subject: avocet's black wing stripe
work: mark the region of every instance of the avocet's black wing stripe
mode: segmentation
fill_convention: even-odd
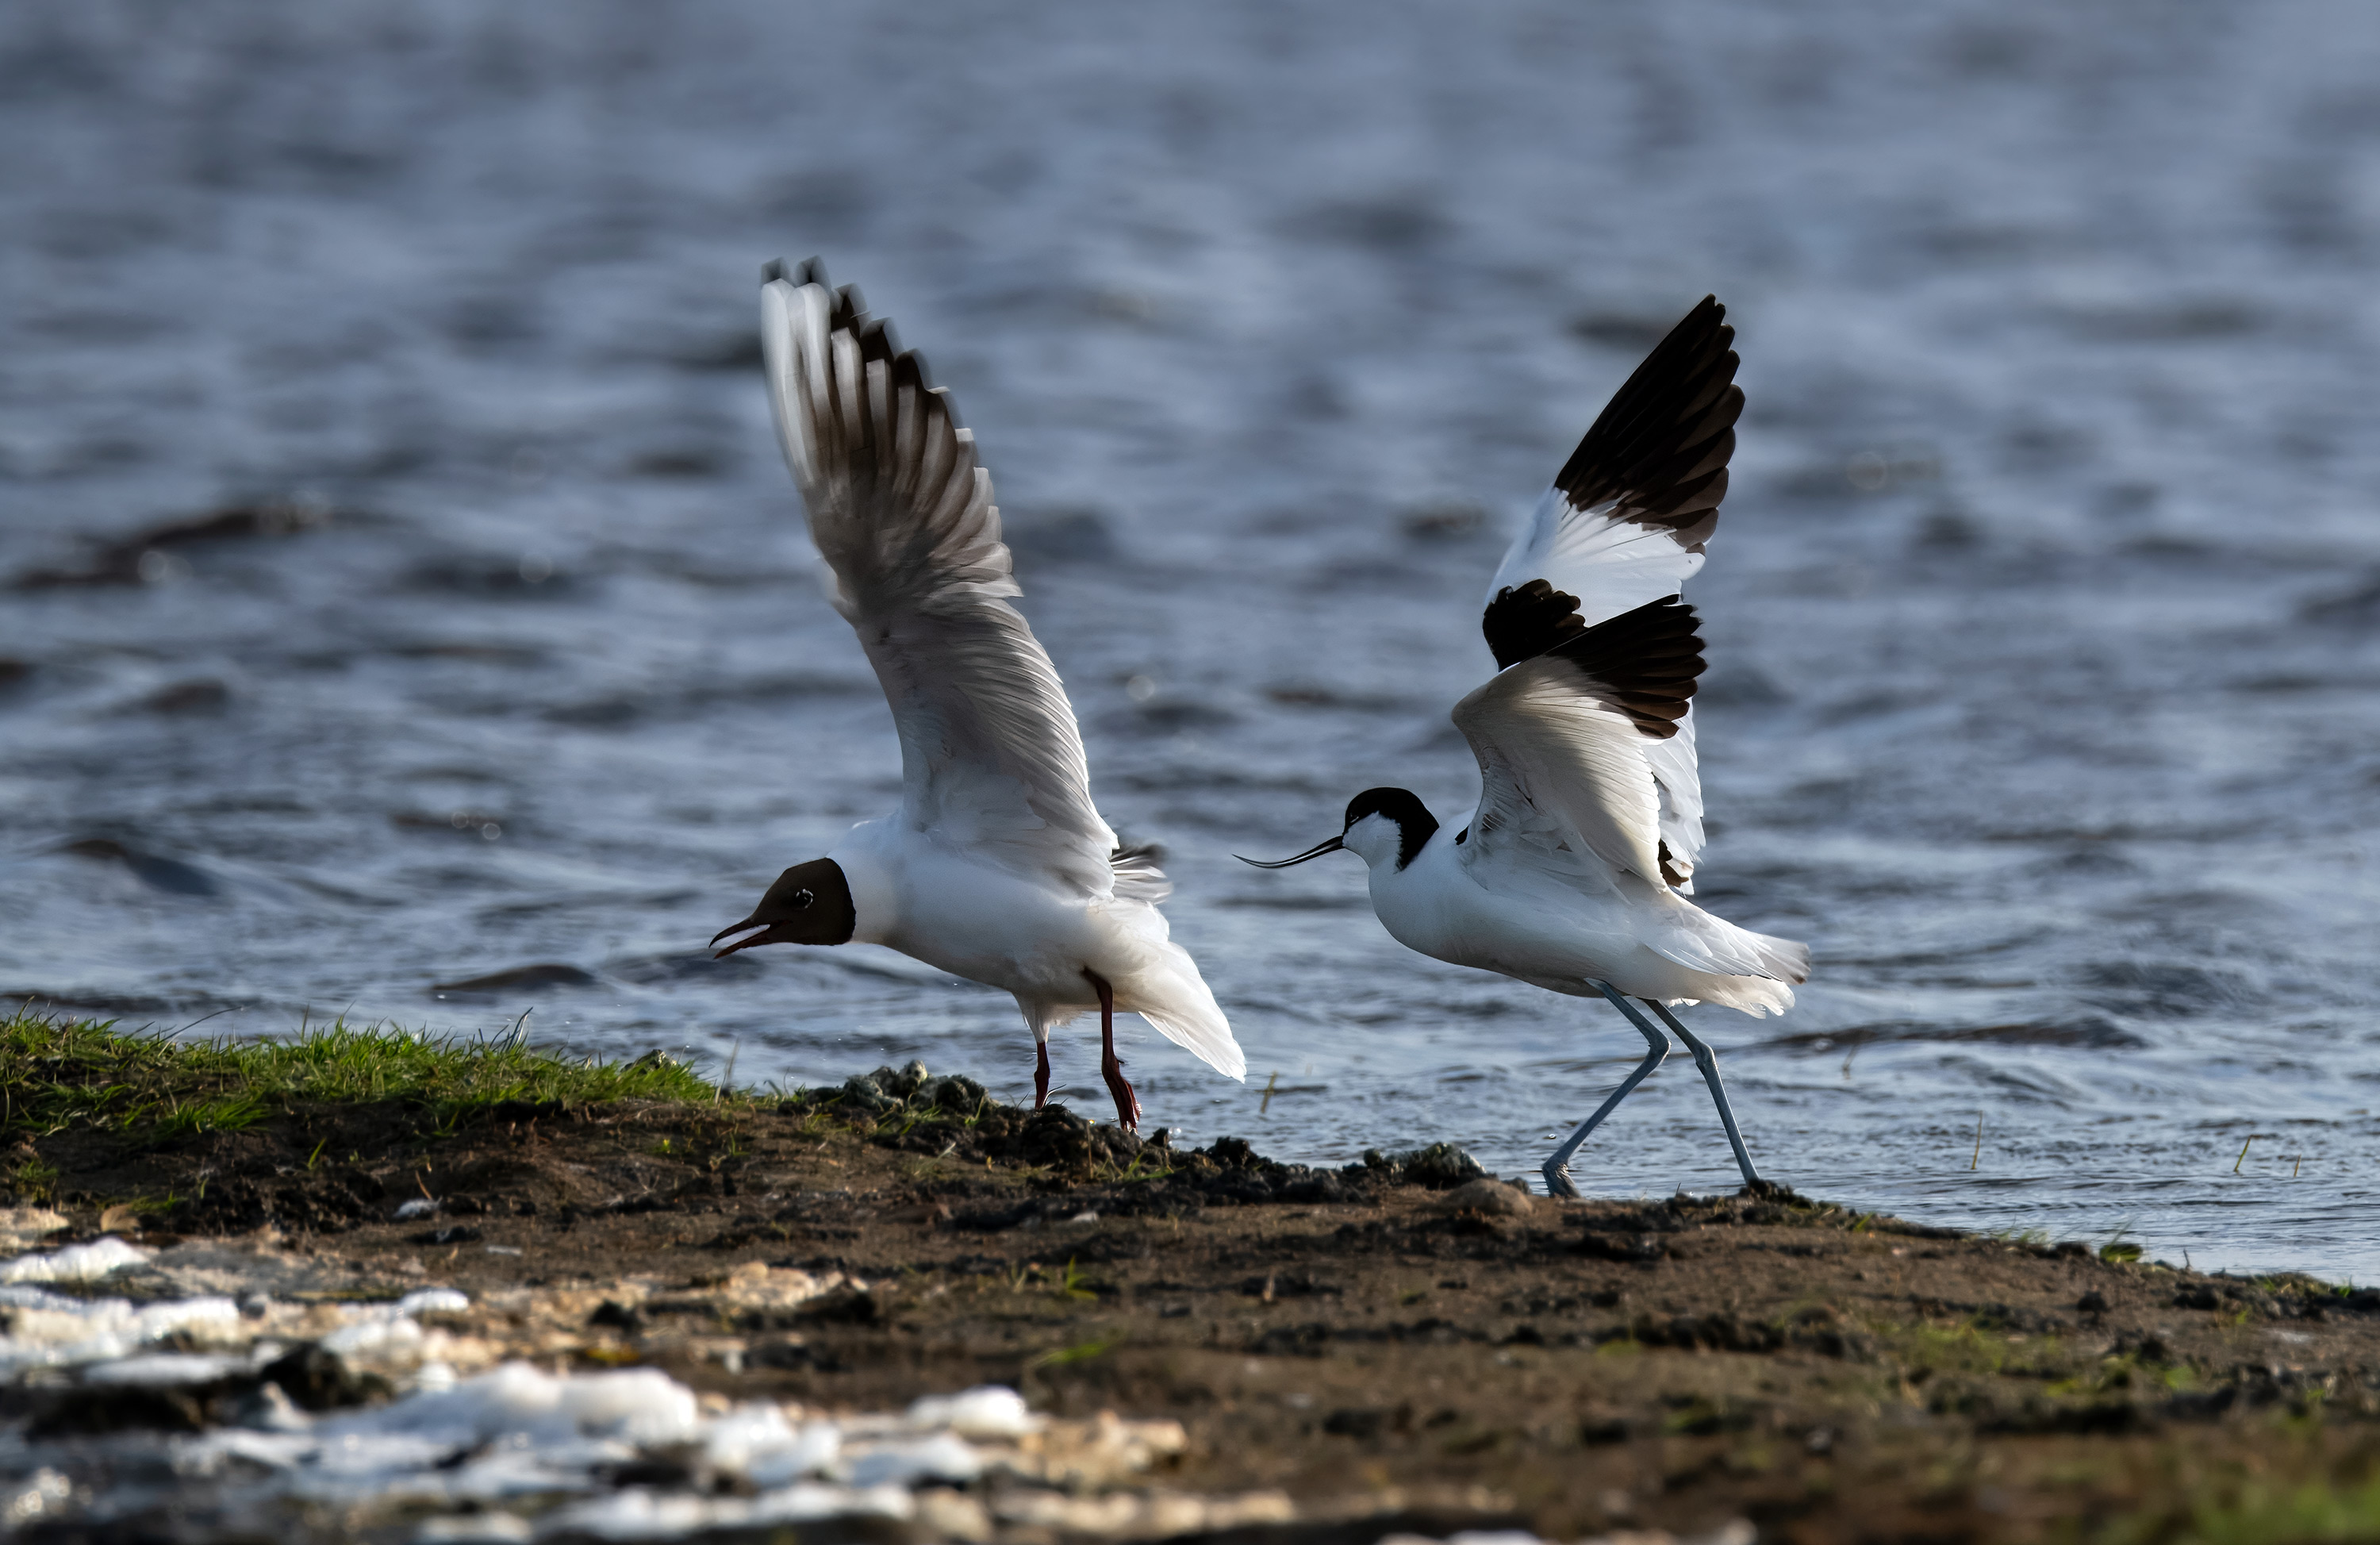
[[[1588,627],[1575,610],[1576,599],[1536,580],[1519,590],[1505,591],[1487,611],[1485,627],[1500,669],[1549,653],[1567,659],[1629,712],[1642,732],[1658,739],[1672,738],[1690,708],[1695,682],[1705,668],[1696,614],[1677,596],[1666,597]]]
[[[1483,628],[1501,668],[1547,651],[1568,637],[1680,590],[1704,561],[1704,545],[1715,529],[1743,398],[1733,380],[1738,362],[1722,306],[1706,297],[1655,348],[1595,420],[1502,561],[1488,589]],[[1676,721],[1676,733],[1648,749],[1659,794],[1659,828],[1671,878],[1687,889],[1704,839],[1692,712]]]
[[[1672,738],[1689,711],[1698,677],[1706,669],[1695,611],[1676,597],[1668,597],[1585,629],[1546,651],[1574,665],[1590,687],[1628,714],[1640,732],[1659,741]]]
[[[1484,788],[1475,839],[1465,845],[1465,863],[1504,862],[1516,843],[1559,853],[1565,846],[1593,853],[1607,864],[1659,883],[1682,882],[1659,826],[1660,806],[1653,758],[1658,748],[1678,734],[1703,665],[1694,612],[1670,596],[1576,633],[1547,651],[1511,666],[1461,701],[1452,715],[1479,760]]]
[[[1523,585],[1500,591],[1483,612],[1482,631],[1500,670],[1525,660],[1532,659],[1585,632],[1587,626],[1578,611],[1578,597],[1556,590],[1543,578],[1534,578]]]

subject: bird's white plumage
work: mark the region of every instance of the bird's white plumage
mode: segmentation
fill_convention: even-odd
[[[1605,873],[1578,861],[1582,849],[1609,868],[1659,882],[1658,792],[1645,748],[1648,739],[1613,702],[1591,689],[1565,660],[1542,656],[1513,664],[1461,700],[1451,717],[1469,743],[1480,768],[1483,791],[1461,859],[1474,872],[1516,864],[1572,875],[1582,886],[1609,891]]]
[[[1690,549],[1670,529],[1627,521],[1614,501],[1580,510],[1560,488],[1548,488],[1507,551],[1486,593],[1489,602],[1502,590],[1538,578],[1576,598],[1578,614],[1589,627],[1662,597],[1675,595],[1706,561],[1699,544]],[[1692,894],[1692,873],[1704,845],[1703,809],[1691,707],[1672,737],[1647,745],[1646,759],[1658,793],[1658,840],[1668,845],[1674,872],[1685,878],[1680,890]]]
[[[1647,1056],[1544,1163],[1549,1193],[1577,1197],[1567,1165],[1583,1141],[1671,1051],[1668,1038],[1631,1000],[1648,1007],[1692,1048],[1748,1186],[1762,1184],[1736,1125],[1712,1052],[1668,1011],[1672,1003],[1713,1003],[1759,1016],[1789,1008],[1809,961],[1805,945],[1742,930],[1686,899],[1704,833],[1691,700],[1704,664],[1696,615],[1679,597],[1716,525],[1742,399],[1723,309],[1708,297],[1664,338],[1597,418],[1505,555],[1489,584],[1480,627],[1500,670],[1451,712],[1479,766],[1482,792],[1467,823],[1451,831],[1406,788],[1368,789],[1350,802],[1341,835],[1267,868],[1300,863],[1342,846],[1365,859],[1374,913],[1397,940],[1423,954],[1571,995],[1605,997],[1646,1038]]]
[[[1662,597],[1681,593],[1683,583],[1703,566],[1705,553],[1682,545],[1674,531],[1621,519],[1616,501],[1584,509],[1573,507],[1563,490],[1548,487],[1541,496],[1530,518],[1509,547],[1482,601],[1491,602],[1500,591],[1538,578],[1577,599],[1579,614],[1589,627]]]
[[[1367,859],[1376,910],[1397,937],[1419,951],[1568,991],[1600,991],[1603,982],[1639,998],[1716,1002],[1760,1015],[1787,1007],[1808,963],[1804,946],[1741,930],[1686,900],[1704,836],[1691,700],[1702,656],[1694,616],[1674,598],[1704,562],[1704,543],[1715,529],[1742,398],[1722,309],[1706,299],[1646,359],[1593,424],[1505,554],[1488,588],[1482,627],[1503,669],[1460,701],[1451,714],[1480,765],[1481,799],[1462,831],[1431,830],[1418,802],[1352,821],[1342,840]]]
[[[1683,894],[1694,894],[1693,875],[1706,841],[1702,817],[1704,809],[1699,782],[1694,712],[1690,704],[1686,713],[1675,723],[1675,735],[1665,740],[1648,740],[1643,748],[1658,792],[1658,834],[1670,856],[1671,871],[1682,878],[1676,888]]]
[[[904,821],[1027,873],[1051,875],[1087,896],[1112,894],[1114,834],[1092,804],[1087,760],[1074,713],[1054,666],[1008,598],[1019,595],[987,471],[978,465],[972,435],[955,423],[941,393],[916,378],[899,380],[892,358],[865,359],[860,337],[832,325],[833,300],[824,286],[774,278],[763,287],[763,341],[771,405],[785,456],[803,494],[812,534],[834,578],[834,604],[855,628],[888,697],[904,753]]]
[[[1587,991],[1607,979],[1639,996],[1715,1002],[1757,1015],[1791,1006],[1791,986],[1807,974],[1804,948],[1750,931],[1700,910],[1663,878],[1663,796],[1651,758],[1676,740],[1649,735],[1626,711],[1621,692],[1564,653],[1548,653],[1513,663],[1462,700],[1451,713],[1481,767],[1482,795],[1460,843],[1436,833],[1413,864],[1374,868],[1372,890],[1383,921],[1418,950],[1512,974],[1560,991]],[[1429,889],[1439,894],[1418,906],[1408,894]]]
[[[1736,364],[1722,308],[1707,298],[1653,351],[1613,397],[1540,500],[1497,569],[1487,599],[1536,578],[1576,599],[1578,613],[1588,627],[1681,590],[1700,567],[1724,493],[1742,395],[1732,380]],[[1681,890],[1689,894],[1704,838],[1691,709],[1676,733],[1649,755],[1660,798],[1660,835]]]
[[[1111,985],[1116,1010],[1139,1013],[1159,1031],[1231,1077],[1245,1077],[1245,1058],[1218,1004],[1156,906],[1172,886],[1148,850],[1122,849],[1090,797],[1087,764],[1075,713],[1052,663],[1010,600],[1021,594],[976,444],[913,356],[901,353],[849,291],[834,292],[808,271],[793,278],[773,270],[761,292],[765,371],[776,428],[841,614],[851,623],[886,693],[903,751],[904,792],[898,815],[857,826],[829,856],[845,875],[854,900],[854,940],[886,944],[953,973],[1012,991],[1038,1038],[1099,1004],[1090,972]]]

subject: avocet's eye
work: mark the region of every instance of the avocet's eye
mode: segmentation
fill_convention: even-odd
[[[796,892],[792,899],[793,906],[798,908],[806,908],[811,905],[814,899],[813,893],[808,889],[801,889]]]

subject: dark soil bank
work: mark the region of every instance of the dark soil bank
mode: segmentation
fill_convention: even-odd
[[[87,1235],[140,1208],[142,1241],[275,1230],[288,1247],[397,1285],[552,1290],[570,1310],[565,1356],[590,1365],[652,1361],[697,1388],[867,1410],[982,1382],[1014,1383],[1050,1413],[1178,1418],[1191,1440],[1163,1484],[1208,1493],[1271,1487],[1342,1516],[1369,1498],[1372,1519],[1330,1538],[1375,1539],[1388,1517],[1432,1527],[1520,1526],[1556,1539],[1631,1527],[1689,1533],[1747,1518],[1766,1540],[2361,1539],[2380,1502],[2380,1295],[2298,1280],[2236,1281],[2096,1256],[2080,1245],[1977,1238],[1776,1192],[1645,1203],[1557,1204],[1481,1177],[1456,1150],[1383,1157],[1334,1173],[1275,1165],[1233,1140],[1181,1154],[1053,1108],[1038,1113],[990,1103],[977,1086],[913,1070],[781,1103],[513,1105],[426,1130],[419,1112],[394,1104],[301,1109],[161,1150],[122,1133],[67,1132],[20,1147],[15,1162]],[[865,1283],[783,1311],[737,1307],[714,1290],[749,1262],[845,1272]],[[523,1328],[476,1307],[452,1327],[498,1340]]]

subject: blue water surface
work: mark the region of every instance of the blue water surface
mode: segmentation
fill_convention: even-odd
[[[2380,29],[2357,4],[1812,3],[840,6],[251,0],[207,6],[28,0],[0,18],[0,991],[191,1033],[278,1034],[326,1015],[473,1033],[516,1019],[549,1046],[735,1059],[737,1080],[818,1081],[913,1056],[1027,1094],[1031,1047],[1008,1000],[877,949],[702,954],[770,878],[895,801],[898,750],[857,647],[826,603],[765,416],[754,331],[759,263],[819,252],[925,352],[982,441],[1038,628],[1069,682],[1112,821],[1171,850],[1173,922],[1230,1011],[1254,1077],[1230,1085],[1131,1022],[1124,1050],[1154,1121],[1318,1163],[1444,1137],[1519,1174],[1626,1070],[1639,1043],[1608,1010],[1406,953],[1369,918],[1353,858],[1264,876],[1232,863],[1329,835],[1350,792],[1392,782],[1459,813],[1476,779],[1445,710],[1490,668],[1475,612],[1503,540],[1642,350],[1706,291],[1730,304],[1749,404],[1712,560],[1692,587],[1715,662],[1698,709],[1711,827],[1701,899],[1738,923],[1813,942],[1816,973],[1784,1020],[1688,1011],[1718,1047],[1763,1166],[1807,1192],[1945,1223],[2142,1244],[2176,1263],[2380,1276]],[[1589,1190],[1621,1197],[1734,1184],[1701,1086],[1682,1060],[1637,1093],[1576,1166]],[[1105,1108],[1081,1027],[1058,1047],[1069,1099]],[[571,968],[480,994],[435,987],[531,965]]]

